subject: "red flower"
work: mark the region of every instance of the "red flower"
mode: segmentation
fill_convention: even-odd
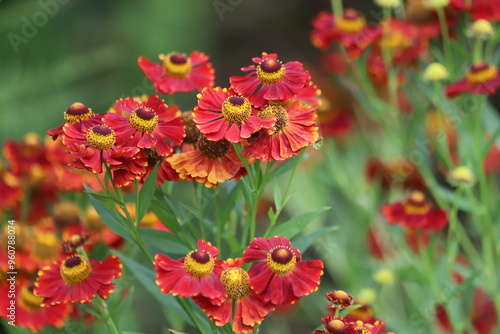
[[[490,21],[500,21],[500,2],[493,0],[451,0],[449,7],[455,9],[465,11],[470,11],[472,16],[472,20],[475,21],[480,19],[484,19]]]
[[[194,150],[174,154],[166,160],[179,175],[179,178],[204,183],[206,187],[217,187],[218,183],[226,181],[233,178],[238,178],[243,175],[246,171],[243,164],[237,155],[234,149],[228,141],[224,139],[220,141],[211,141],[202,136],[197,143],[198,148]]]
[[[177,92],[189,92],[195,90],[201,91],[204,87],[212,87],[214,83],[214,70],[208,56],[198,51],[193,51],[188,58],[185,54],[177,53],[170,53],[166,55],[160,54],[159,57],[163,64],[156,64],[143,57],[138,57],[138,64],[141,70],[153,83],[156,90],[161,93],[166,94],[171,94]]]
[[[347,322],[344,318],[340,317],[336,317],[333,315],[329,315],[322,318],[321,321],[326,328],[323,330],[315,330],[314,334],[340,334],[338,333],[347,334],[354,334],[363,333],[357,331],[352,323]]]
[[[456,82],[452,83],[446,87],[446,95],[451,98],[464,93],[475,94],[486,94],[491,95],[497,91],[500,86],[500,74],[496,67],[483,62],[472,65],[464,78]]]
[[[381,207],[381,212],[384,217],[389,223],[394,224],[396,223],[404,227],[412,229],[419,229],[423,231],[436,231],[446,226],[448,217],[446,211],[433,207],[431,203],[428,202],[424,194],[419,191],[413,191],[410,195],[404,202],[397,202],[393,204],[387,204]]]
[[[102,117],[102,115],[98,114],[93,114],[92,110],[82,103],[78,102],[71,104],[67,110],[64,114],[65,123],[53,129],[47,131],[46,133],[51,136],[54,141],[61,135],[63,135],[63,126],[68,123],[73,124],[85,124],[85,126],[89,127],[93,125],[97,125]]]
[[[35,295],[44,298],[42,306],[59,304],[76,303],[89,303],[97,293],[101,298],[106,299],[115,287],[113,280],[120,277],[122,272],[122,266],[120,260],[116,256],[110,255],[104,261],[90,260],[80,255],[72,255],[60,263],[56,263],[45,267],[39,272],[34,291]]]
[[[283,101],[292,100],[299,91],[309,83],[310,77],[308,72],[303,70],[303,66],[300,62],[296,61],[289,62],[283,65],[277,58],[277,53],[269,54],[262,52],[262,58],[256,57],[251,60],[259,65],[253,65],[241,68],[242,71],[249,72],[245,77],[235,76],[230,77],[230,83],[234,90],[241,95],[249,99],[252,104],[257,107],[263,106],[267,101],[274,100]]]
[[[7,308],[12,307],[11,301],[15,302],[14,306],[15,318],[15,325],[21,327],[27,328],[32,332],[37,332],[49,325],[55,328],[61,328],[66,322],[72,310],[71,304],[61,304],[43,307],[41,306],[43,298],[33,295],[34,286],[26,279],[18,277],[16,287],[17,293],[14,294],[14,298],[8,298],[10,291],[7,284],[0,287],[0,316],[10,321],[10,310]]]
[[[272,134],[261,131],[256,138],[243,152],[244,156],[260,159],[264,161],[283,160],[289,159],[303,148],[318,141],[318,128],[316,122],[315,108],[305,105],[297,101],[285,108],[277,104],[270,104],[259,112],[258,116],[265,119],[270,118],[276,118],[276,122]]]
[[[176,295],[183,297],[189,297],[200,296],[212,299],[220,299],[225,297],[225,291],[218,277],[219,277],[222,271],[222,260],[216,260],[219,250],[208,242],[200,239],[197,243],[197,249],[192,251],[185,256],[177,260],[173,260],[166,256],[161,254],[156,254],[154,262],[156,273],[156,282],[162,293]]]
[[[65,124],[64,129],[63,143],[69,150],[69,152],[75,160],[70,164],[76,168],[87,169],[99,175],[102,171],[102,164],[107,163],[112,166],[122,165],[124,159],[128,159],[133,157],[141,150],[136,147],[119,147],[115,146],[116,137],[115,132],[105,125],[96,125],[89,128],[76,126],[73,124]]]
[[[238,95],[231,90],[224,89],[217,87],[213,89],[208,88],[203,90],[201,94],[198,94],[198,104],[194,109],[193,118],[201,133],[206,136],[209,140],[216,141],[226,139],[231,142],[239,142],[250,137],[254,133],[258,131],[262,128],[268,128],[272,127],[274,123],[274,119],[263,120],[256,116],[257,110],[252,107],[248,99]]]
[[[317,17],[312,23],[314,29],[311,33],[312,44],[321,49],[327,49],[332,41],[344,46],[350,57],[357,57],[361,56],[362,52],[380,37],[381,31],[380,26],[367,26],[364,16],[356,10],[351,8],[346,8],[341,16],[335,16],[331,13],[327,12],[320,12]]]
[[[249,281],[250,277],[248,273],[241,268],[243,263],[241,258],[229,259],[223,265],[223,271],[220,276],[220,280],[226,292],[226,297],[222,299],[211,299],[203,297],[194,297],[193,299],[217,326],[223,326],[231,322],[233,331],[237,333],[246,333],[254,330],[255,324],[260,324],[262,320],[266,317],[268,313],[274,310],[275,306],[272,304],[261,300],[250,287]]]
[[[284,237],[276,237],[266,238],[255,238],[244,252],[243,257],[243,261],[248,263],[258,261],[252,265],[249,271],[250,278],[249,283],[252,289],[256,294],[260,295],[263,300],[275,304],[287,304],[294,303],[303,296],[311,293],[317,290],[320,282],[320,278],[323,273],[323,262],[320,260],[302,261],[301,255],[299,250],[291,247],[290,241]]]
[[[135,100],[131,97],[121,99],[116,102],[115,108],[130,114],[130,118],[112,113],[105,114],[104,121],[115,133],[118,146],[135,146],[143,149],[154,147],[157,153],[162,156],[169,155],[172,151],[174,146],[180,144],[185,134],[182,118],[179,115],[177,108],[169,108],[158,96],[153,94],[147,101],[143,102]]]
[[[392,187],[401,187],[405,189],[425,190],[427,188],[421,175],[415,165],[405,158],[399,158],[389,162],[385,163],[376,158],[370,158],[367,163],[365,169],[365,173],[369,182],[379,181],[382,189],[383,190],[388,190]]]

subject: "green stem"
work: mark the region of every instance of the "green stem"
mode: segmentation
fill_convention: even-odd
[[[177,296],[175,296],[176,299],[179,304],[183,309],[192,321],[194,326],[195,326],[200,334],[207,334],[206,330],[204,328],[189,304],[188,303],[186,299],[181,298]]]
[[[447,70],[448,68],[449,73],[454,73],[454,67],[452,55],[451,50],[451,45],[448,25],[446,20],[446,16],[443,8],[436,8],[439,20],[443,42],[444,57],[446,64]]]
[[[333,12],[336,16],[342,16],[343,14],[343,5],[342,0],[331,0],[331,5]]]
[[[120,334],[120,333],[117,327],[109,313],[109,311],[106,302],[102,299],[100,297],[96,296],[93,304],[95,305],[108,329],[110,334]]]
[[[472,59],[472,63],[475,64],[476,64],[482,61],[483,59],[483,41],[482,39],[478,37],[475,42],[473,48]]]

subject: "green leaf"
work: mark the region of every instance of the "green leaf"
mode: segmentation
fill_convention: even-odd
[[[84,191],[84,193],[85,193],[100,201],[115,204],[120,205],[124,204],[121,201],[111,196],[98,193],[96,193],[90,190],[91,191]],[[87,186],[85,185],[84,186],[87,190]]]
[[[149,208],[155,194],[157,177],[158,163],[151,173],[147,178],[144,183],[140,191],[137,206],[136,218],[137,222],[140,222],[146,213]]]
[[[168,232],[145,227],[139,227],[138,229],[139,233],[147,246],[152,247],[170,256],[173,255],[180,255],[184,256],[192,250],[179,236]]]
[[[339,226],[330,226],[328,227],[319,229],[309,234],[296,238],[293,243],[293,247],[298,249],[303,253],[321,236],[326,235],[331,232],[339,229]]]
[[[153,200],[150,207],[151,209],[157,216],[164,225],[176,234],[182,231],[182,227],[177,220],[175,212],[173,212],[169,204],[164,201],[165,197],[162,197],[163,201],[159,201]]]
[[[273,194],[274,202],[277,208],[282,208],[284,204],[282,201],[282,196],[280,188],[277,183],[275,178],[274,185]]]
[[[125,218],[119,214],[113,209],[107,207],[104,202],[97,199],[93,196],[91,196],[90,200],[103,222],[107,226],[116,234],[122,237],[131,242],[135,243],[133,236],[129,233],[127,229],[124,227],[126,223]],[[93,192],[88,188],[86,188],[87,193]]]
[[[304,230],[317,216],[326,211],[330,209],[330,207],[322,207],[322,208],[295,217],[286,222],[279,225],[275,227],[268,233],[266,233],[266,236],[283,236],[289,239],[293,238],[295,236]]]
[[[218,222],[222,223],[220,224],[225,224],[229,218],[231,213],[233,210],[237,202],[241,196],[241,191],[242,183],[239,182],[235,184],[235,185],[228,194],[223,204],[218,217],[217,218]]]

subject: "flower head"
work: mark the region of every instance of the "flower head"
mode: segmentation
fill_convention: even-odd
[[[436,231],[446,226],[448,219],[446,211],[436,208],[428,201],[424,193],[417,191],[413,191],[405,201],[384,205],[381,209],[382,214],[389,223],[394,224],[396,223],[404,227],[412,229],[419,229],[423,231]]]
[[[222,260],[216,260],[219,250],[208,242],[200,239],[197,243],[197,248],[178,260],[174,260],[162,254],[156,254],[154,262],[156,273],[156,282],[162,292],[166,294],[168,293],[182,297],[189,297],[202,296],[211,299],[219,299],[225,297],[225,291],[218,277],[222,274]]]
[[[303,66],[300,62],[296,61],[289,62],[284,64],[277,58],[277,54],[268,54],[264,51],[261,57],[256,57],[251,60],[257,64],[242,68],[242,71],[249,72],[246,76],[234,76],[230,77],[230,82],[233,89],[242,96],[249,99],[251,104],[257,107],[263,106],[268,100],[276,100],[283,101],[292,100],[297,93],[305,86],[309,83],[310,77],[308,72],[303,70]]]
[[[203,90],[201,94],[198,94],[198,105],[194,108],[193,118],[201,133],[210,140],[215,141],[226,139],[231,142],[239,142],[250,137],[254,133],[258,131],[262,128],[271,128],[274,123],[274,118],[270,119],[262,119],[256,116],[258,111],[251,106],[249,99],[239,95],[233,91],[217,87],[212,89],[208,88]]]
[[[82,123],[96,124],[100,123],[100,119],[102,118],[102,115],[94,114],[91,109],[84,104],[79,102],[75,102],[69,106],[66,112],[64,112],[64,117],[65,123],[57,127],[46,132],[55,141],[59,136],[63,134],[63,128],[64,124],[68,123],[73,124],[84,124]]]
[[[456,82],[452,83],[446,87],[446,95],[450,98],[466,93],[473,94],[486,94],[491,95],[497,91],[500,86],[500,74],[497,68],[494,66],[484,62],[480,62],[471,66],[464,78]]]
[[[449,74],[446,68],[440,63],[434,62],[430,64],[429,64],[423,73],[423,77],[427,80],[432,81],[436,81],[443,80],[447,78]]]
[[[277,119],[271,132],[261,131],[251,143],[243,152],[244,156],[260,159],[264,161],[283,160],[289,159],[303,148],[318,141],[318,127],[316,121],[316,117],[315,108],[306,105],[296,101],[286,108],[278,104],[271,104],[262,109],[259,113],[258,116],[264,119],[271,118]]]
[[[265,301],[275,304],[287,304],[294,303],[303,296],[308,294],[317,290],[320,282],[320,278],[323,273],[323,262],[320,260],[302,261],[301,253],[295,248],[291,247],[290,241],[284,237],[276,237],[266,238],[255,238],[244,252],[243,257],[243,262],[255,262],[249,270],[250,278],[249,283],[254,291]]]
[[[159,58],[163,64],[157,64],[143,57],[139,57],[138,63],[141,70],[153,83],[156,90],[163,94],[171,94],[177,92],[189,92],[195,90],[201,91],[204,87],[212,87],[214,84],[214,70],[208,56],[201,52],[197,51],[192,51],[189,57],[182,53],[173,52],[166,55],[160,53]]]
[[[274,310],[275,306],[271,303],[263,301],[251,288],[249,281],[250,277],[249,273],[242,269],[243,262],[241,258],[229,259],[224,262],[223,270],[220,276],[220,280],[226,293],[225,299],[211,299],[204,297],[194,297],[193,299],[217,326],[223,326],[231,322],[233,331],[237,333],[245,333],[253,331],[256,324],[260,324],[262,320],[266,317],[268,313]]]
[[[180,116],[176,107],[169,108],[158,96],[153,94],[146,102],[137,101],[131,97],[118,100],[115,105],[116,108],[130,114],[129,118],[112,113],[108,113],[104,118],[104,122],[116,133],[116,141],[121,146],[135,146],[142,149],[154,147],[157,153],[162,156],[169,155],[173,150],[173,146],[179,145],[185,135],[182,118]]]
[[[122,266],[120,260],[116,256],[110,255],[104,261],[90,260],[81,255],[70,255],[65,260],[43,268],[39,272],[34,291],[35,295],[44,298],[42,306],[59,304],[78,303],[87,303],[91,301],[97,293],[101,298],[106,299],[115,287],[113,280],[120,277],[122,272]]]

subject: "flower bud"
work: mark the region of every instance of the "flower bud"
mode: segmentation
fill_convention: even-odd
[[[432,62],[434,63],[429,64],[423,73],[423,78],[426,80],[432,81],[436,81],[443,80],[447,78],[449,74],[445,66],[440,63],[436,62]]]
[[[479,20],[474,21],[470,27],[470,32],[473,37],[482,38],[488,38],[494,35],[495,32],[492,24],[488,21],[483,19],[479,19]]]
[[[475,179],[475,178],[472,172],[468,167],[464,166],[459,166],[452,170],[448,175],[448,182],[451,184],[456,186],[461,185],[470,185],[474,183]]]
[[[395,279],[394,274],[391,270],[387,269],[382,269],[376,272],[375,272],[373,277],[376,282],[383,284],[389,284],[393,283]]]
[[[447,6],[450,2],[450,0],[426,0],[425,3],[426,6],[432,8],[442,8]]]
[[[377,5],[384,8],[395,8],[400,6],[401,4],[401,0],[374,0]]]

